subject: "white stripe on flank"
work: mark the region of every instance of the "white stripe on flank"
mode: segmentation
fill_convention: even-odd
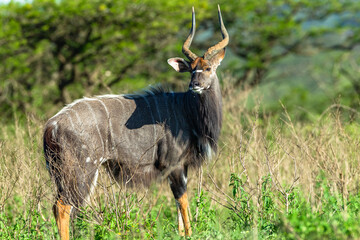
[[[156,132],[156,128],[155,119],[151,110],[151,106],[149,102],[145,96],[142,96],[142,97],[147,104],[149,109],[152,120],[154,124],[153,123],[154,131],[154,145],[156,142],[157,135]],[[153,155],[153,159],[155,159],[156,148],[154,146]]]
[[[77,100],[76,100],[73,102],[67,105],[63,108],[56,114],[51,118],[50,119],[57,117],[57,116],[62,114],[69,110],[70,109],[75,105],[80,102],[84,101],[86,99],[79,99]]]
[[[110,115],[108,110],[105,104],[102,100],[98,99],[98,100],[103,106],[106,112],[109,124],[110,138],[112,143],[112,147],[113,149],[115,145],[115,141],[113,137],[113,131],[112,124],[110,119]]]
[[[113,99],[115,100],[120,103],[120,104],[122,108],[123,109],[119,109],[118,112],[121,112],[125,109],[124,104],[120,99],[119,96]],[[119,132],[119,136],[122,136],[122,134],[123,133]],[[124,96],[119,95],[122,97]],[[120,127],[119,129],[121,129]],[[115,145],[114,147],[116,147]]]
[[[77,130],[76,129],[75,125],[71,117],[70,113],[68,113],[68,111],[72,111],[74,112],[77,119],[80,125],[82,122],[78,114],[73,108],[75,105],[79,103],[84,101],[86,99],[79,99],[67,105],[51,118],[50,119],[56,118],[58,116],[62,114],[63,114],[67,115],[70,120],[71,124],[73,128],[73,130]]]
[[[93,115],[94,121],[95,119],[96,128],[99,134],[99,136],[101,140],[103,150],[103,154],[105,152],[105,148],[103,139],[101,135],[100,128],[99,130],[99,125],[94,111],[93,110],[93,109],[89,103],[85,101],[83,102],[86,104]]]
[[[89,202],[90,198],[90,197],[92,194],[96,186],[97,181],[98,177],[99,170],[97,169],[94,175],[93,180],[90,187],[90,190],[87,197],[86,198],[86,202]]]
[[[113,99],[115,100],[121,104],[122,108],[124,108],[124,104],[123,103],[120,99],[119,97]]]
[[[75,130],[75,127],[71,117],[69,113],[67,112],[64,113],[67,115],[70,122],[72,126],[72,129]]]
[[[107,161],[107,159],[102,157],[99,159],[100,164],[102,164]]]
[[[69,111],[73,111],[74,112],[79,124],[79,126],[82,122],[78,114],[74,109],[70,108]]]
[[[55,121],[52,123],[54,127],[52,130],[52,136],[55,140],[56,137],[56,135],[58,128],[57,121]]]

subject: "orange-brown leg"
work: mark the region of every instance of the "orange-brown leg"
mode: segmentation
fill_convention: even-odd
[[[178,221],[178,225],[179,235],[181,236],[185,236],[184,222],[183,219],[180,209],[180,206],[178,201],[177,200],[177,205]]]
[[[71,206],[69,205],[65,205],[61,199],[60,199],[54,204],[53,209],[54,215],[56,220],[59,233],[61,240],[69,240],[69,234],[70,216]]]
[[[177,199],[182,217],[183,223],[185,227],[185,232],[186,236],[191,236],[192,232],[190,224],[189,211],[189,206],[188,201],[187,194],[186,192],[178,199]],[[179,232],[181,236],[180,225],[180,220],[179,222]]]

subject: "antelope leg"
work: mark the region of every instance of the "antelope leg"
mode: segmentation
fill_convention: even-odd
[[[180,208],[180,205],[178,201],[176,200],[177,209],[178,219],[178,225],[179,235],[181,236],[185,236],[184,222],[183,219]]]
[[[178,220],[178,224],[179,234],[182,236],[186,235],[187,236],[191,236],[192,233],[190,225],[189,206],[187,195],[187,167],[180,167],[171,172],[168,178],[169,178],[170,186],[175,198],[177,204]],[[183,233],[185,229],[185,234]]]
[[[185,226],[185,232],[186,236],[191,236],[192,232],[190,224],[189,210],[189,206],[188,202],[187,193],[185,192],[177,201],[179,202],[179,206],[182,217],[183,223]],[[180,223],[179,225],[179,230],[180,228]],[[181,236],[181,231],[180,234]]]
[[[71,205],[65,205],[61,199],[59,200],[57,200],[53,207],[53,209],[54,215],[56,220],[59,233],[61,240],[69,240],[69,231],[70,217]]]

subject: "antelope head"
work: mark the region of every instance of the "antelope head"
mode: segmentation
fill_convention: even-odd
[[[189,90],[195,93],[201,94],[205,91],[211,89],[214,85],[215,81],[218,81],[216,74],[216,69],[220,64],[225,55],[225,48],[228,44],[229,40],[229,36],[223,22],[219,5],[218,6],[218,13],[222,36],[223,36],[223,40],[208,49],[202,57],[199,57],[189,49],[195,33],[195,15],[194,6],[192,9],[192,26],[189,35],[183,44],[182,51],[188,59],[188,61],[182,58],[172,58],[168,59],[168,63],[178,72],[191,72],[191,81],[189,85]]]

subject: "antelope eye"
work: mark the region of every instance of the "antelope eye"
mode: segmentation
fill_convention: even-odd
[[[212,69],[209,67],[204,70],[206,71],[210,71]]]

